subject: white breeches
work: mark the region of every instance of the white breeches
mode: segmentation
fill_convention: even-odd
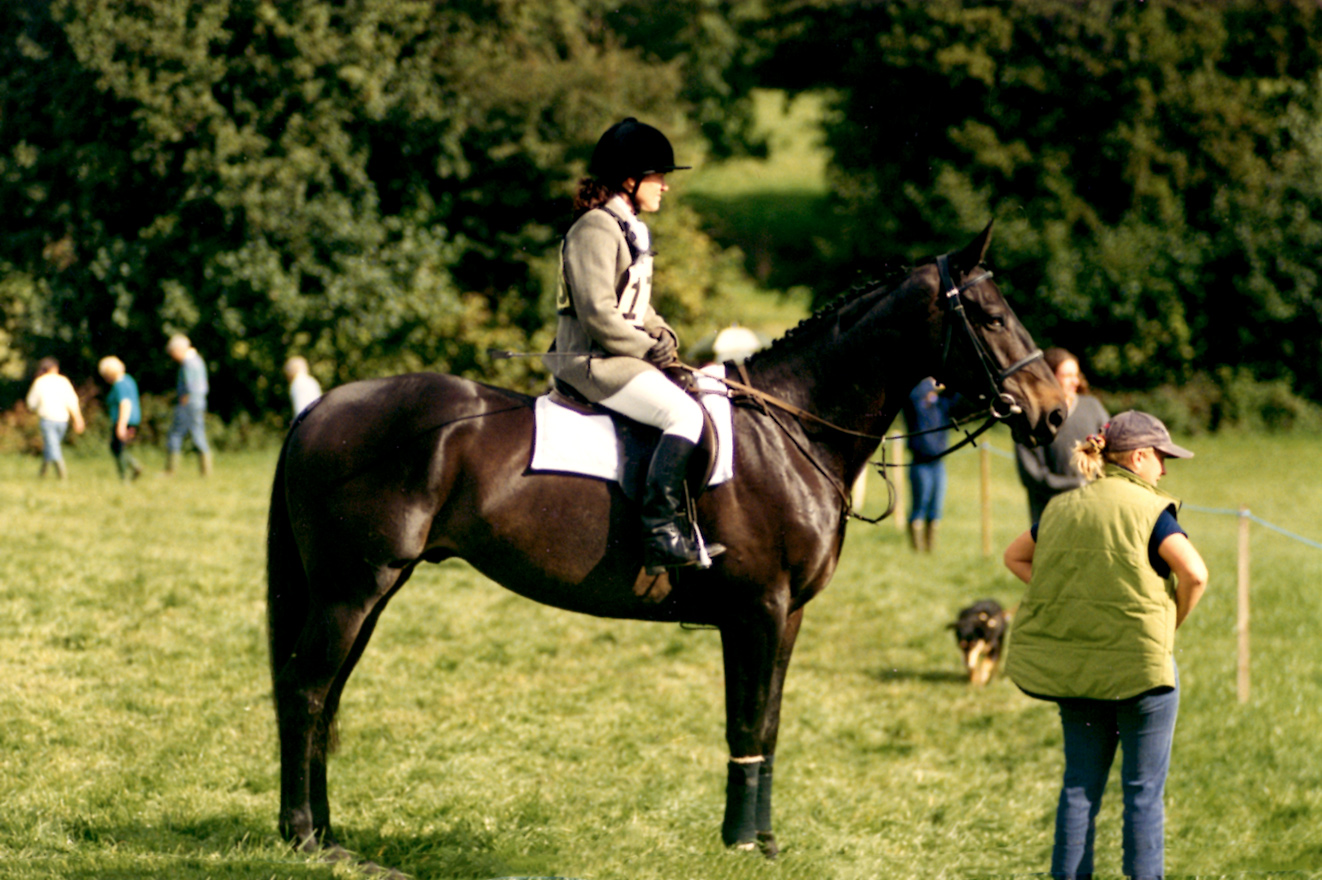
[[[704,420],[701,405],[658,370],[649,370],[631,379],[622,389],[600,401],[601,405],[637,421],[661,429],[663,433],[678,435],[696,444],[701,436]]]

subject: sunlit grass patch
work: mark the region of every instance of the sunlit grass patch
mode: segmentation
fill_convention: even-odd
[[[851,525],[837,577],[809,607],[787,684],[776,774],[776,827],[784,852],[776,865],[722,850],[719,839],[726,753],[718,634],[564,613],[516,598],[458,562],[422,567],[391,605],[344,697],[341,749],[330,765],[333,815],[347,846],[420,878],[571,877],[583,878],[952,878],[1026,876],[1046,869],[1061,761],[1059,724],[1052,707],[1024,696],[1002,678],[977,691],[963,683],[948,623],[964,603],[989,596],[1012,607],[1022,590],[998,562],[1000,550],[1027,524],[1024,500],[1008,458],[992,457],[993,556],[982,556],[976,452],[949,459],[950,494],[937,553],[916,556],[894,524]],[[119,485],[109,458],[80,461],[69,484],[38,482],[28,459],[0,458],[0,635],[0,878],[328,878],[347,874],[289,851],[277,840],[278,766],[265,643],[263,555],[266,501],[275,453],[222,456],[210,481],[189,473]],[[1177,640],[1184,692],[1168,794],[1167,862],[1171,876],[1243,877],[1274,870],[1306,876],[1317,864],[1322,767],[1314,756],[1322,712],[1322,662],[1312,633],[1322,611],[1322,553],[1260,528],[1253,530],[1253,700],[1243,707],[1235,701],[1235,518],[1186,511],[1181,518],[1213,569],[1209,594]],[[1165,486],[1194,505],[1234,508],[1242,504],[1300,534],[1322,537],[1322,513],[1299,498],[1318,496],[1320,476],[1291,466],[1309,453],[1311,438],[1224,437],[1188,441],[1199,457],[1172,465]],[[1119,808],[1113,786],[1098,826],[1101,876],[1119,876]],[[884,494],[874,476],[867,508],[874,513]],[[1008,437],[993,431],[993,445],[1008,452]]]

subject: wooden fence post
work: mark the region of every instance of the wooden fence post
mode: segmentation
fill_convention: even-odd
[[[894,477],[892,481],[896,492],[896,502],[893,517],[897,529],[902,532],[907,531],[906,503],[906,467],[898,466],[893,469]],[[892,442],[892,461],[898,465],[904,465],[904,450],[903,441],[897,437]]]
[[[982,542],[982,553],[985,559],[992,556],[992,531],[990,482],[991,472],[990,449],[985,443],[980,446],[980,467]]]
[[[1238,619],[1237,623],[1238,647],[1237,691],[1239,703],[1244,704],[1250,700],[1250,632],[1249,628],[1250,614],[1250,511],[1242,506],[1239,511],[1238,550],[1237,572],[1238,578]]]

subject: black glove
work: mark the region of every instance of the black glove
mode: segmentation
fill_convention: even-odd
[[[662,368],[675,362],[677,353],[677,344],[672,335],[664,331],[660,331],[656,342],[645,356],[645,360],[658,368]]]

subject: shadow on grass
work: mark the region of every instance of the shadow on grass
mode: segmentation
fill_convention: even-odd
[[[252,825],[239,818],[216,817],[194,821],[184,821],[156,827],[129,825],[106,826],[87,823],[75,830],[75,837],[87,844],[76,856],[26,860],[22,874],[8,874],[0,863],[0,876],[29,880],[56,878],[75,880],[251,880],[329,880],[346,877],[397,878],[407,877],[488,878],[514,873],[495,851],[492,836],[465,824],[439,833],[389,838],[375,832],[338,827],[337,834],[349,853],[304,855],[281,843],[272,827]]]
[[[958,671],[944,670],[923,670],[888,668],[872,672],[870,676],[882,682],[905,681],[918,681],[922,682],[967,685],[969,680],[966,675]]]
[[[437,877],[478,880],[515,875],[537,875],[554,872],[519,870],[511,867],[482,835],[469,836],[452,832],[387,838],[375,833],[346,829],[339,835],[348,846],[352,859],[302,855],[277,843],[273,834],[269,847],[250,846],[246,839],[217,847],[216,842],[191,848],[183,845],[152,851],[139,846],[118,848],[112,851],[86,851],[71,858],[26,859],[22,872],[10,875],[0,863],[0,876],[34,880],[252,880],[330,880],[349,877],[397,880]],[[141,829],[99,829],[105,840],[143,837]]]

